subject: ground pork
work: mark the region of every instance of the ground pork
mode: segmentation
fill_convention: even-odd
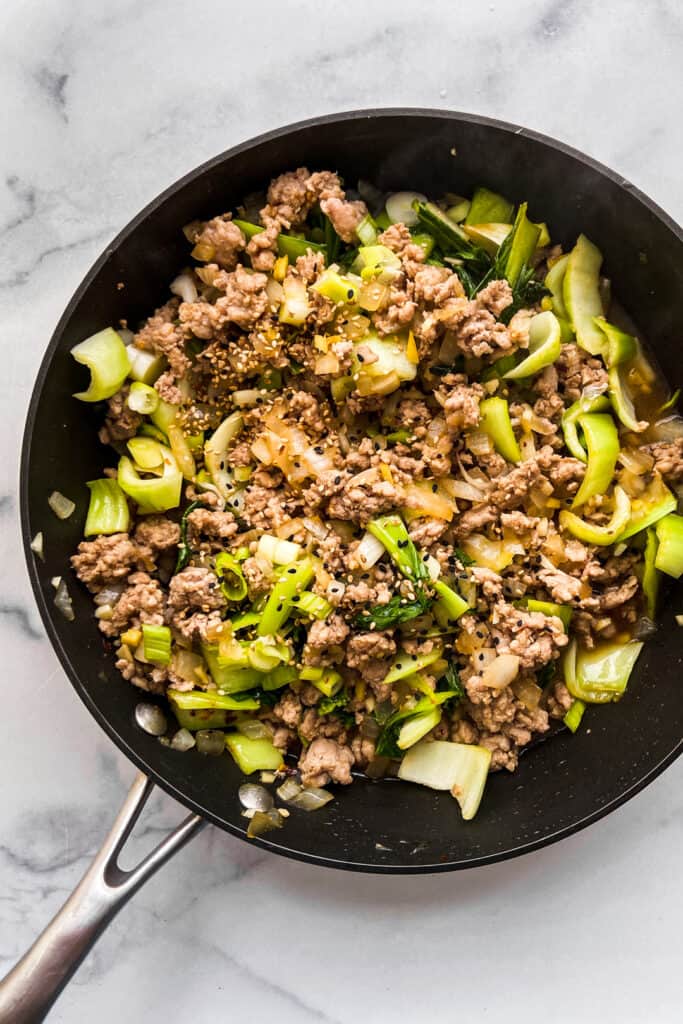
[[[530,489],[540,478],[541,471],[537,461],[527,461],[510,469],[507,473],[496,478],[494,487],[489,496],[489,501],[491,505],[502,510],[512,510],[520,507],[528,497]]]
[[[130,409],[127,402],[130,389],[127,384],[108,400],[108,409],[104,423],[99,432],[99,439],[104,444],[111,444],[129,439],[136,434],[142,422],[142,415]]]
[[[272,565],[261,558],[255,557],[249,557],[242,564],[242,571],[246,580],[250,599],[254,600],[259,597],[270,592],[274,579]]]
[[[556,495],[562,498],[572,497],[577,491],[586,470],[585,464],[573,457],[559,455],[548,445],[544,445],[537,454],[536,459],[537,464],[549,480]]]
[[[164,624],[165,600],[164,593],[159,583],[144,572],[135,572],[128,577],[127,588],[113,607],[111,620],[100,620],[100,629],[108,636],[118,635],[130,626],[138,626],[142,623],[160,625]]]
[[[467,384],[464,377],[460,377],[455,385],[447,391],[443,390],[436,393],[436,397],[442,406],[447,426],[451,432],[457,433],[477,425],[480,419],[479,404],[485,393],[483,387],[477,383]]]
[[[155,554],[175,548],[180,540],[180,526],[161,515],[150,515],[142,518],[136,527],[134,535],[135,543],[144,548],[149,548]]]
[[[232,222],[232,215],[228,213],[212,219],[197,228],[192,237],[192,242],[202,251],[197,253],[197,258],[205,262],[214,261],[222,268],[229,271],[233,270],[237,263],[239,253],[244,249],[246,242],[245,236],[239,227]]]
[[[362,677],[371,684],[381,683],[388,671],[391,663],[391,656],[395,654],[397,649],[396,643],[390,634],[386,632],[366,632],[353,634],[348,641],[346,651],[346,663],[350,668],[358,670]]]
[[[177,380],[189,369],[190,362],[185,349],[185,337],[176,323],[179,307],[179,300],[175,297],[155,311],[154,315],[148,319],[134,337],[134,344],[141,349],[163,355],[167,360],[169,369]]]
[[[468,697],[462,709],[473,722],[478,734],[477,742],[492,751],[491,771],[504,768],[512,772],[517,766],[519,749],[529,743],[535,734],[545,733],[549,726],[547,711],[541,708],[529,709],[517,699],[510,687],[497,691],[481,685],[479,676],[473,676],[465,684]]]
[[[168,602],[169,624],[188,640],[204,640],[207,628],[220,622],[221,612],[226,606],[226,600],[222,593],[217,577],[209,569],[198,567],[190,567],[173,576],[169,584]]]
[[[592,356],[575,343],[563,344],[561,353],[555,364],[558,380],[559,389],[566,402],[570,403],[579,399],[584,388],[591,387],[596,394],[607,390],[608,384],[607,372],[603,363],[600,359]]]
[[[357,475],[346,482],[341,493],[331,499],[328,506],[328,513],[330,517],[364,524],[379,514],[401,506],[404,502],[401,489],[393,483],[383,479],[377,471],[369,471],[371,475],[360,481]]]
[[[354,754],[349,747],[343,746],[331,739],[318,738],[313,741],[303,754],[299,762],[302,781],[305,786],[323,786],[330,782],[348,784],[352,782],[351,769],[354,762]]]
[[[683,477],[683,438],[677,438],[673,441],[659,442],[643,446],[641,450],[654,457],[654,468],[665,478],[671,482],[679,482]]]
[[[303,660],[305,664],[316,666],[338,664],[344,659],[343,645],[350,632],[349,627],[340,614],[335,613],[324,620],[317,620],[310,626],[303,654]]]
[[[356,231],[357,227],[368,213],[365,203],[361,201],[351,201],[334,196],[321,201],[321,209],[330,220],[337,234],[346,242],[350,243],[357,240]]]
[[[448,528],[448,524],[445,520],[441,520],[430,518],[420,518],[415,520],[410,524],[409,531],[409,535],[411,539],[419,548],[428,549],[441,537]]]
[[[556,681],[553,685],[550,693],[547,699],[547,709],[548,713],[551,718],[563,718],[566,713],[572,705],[574,699],[569,692],[564,682],[560,681]]]
[[[486,309],[497,318],[500,317],[501,313],[513,302],[513,295],[512,290],[508,282],[504,278],[490,281],[477,295],[476,300],[478,304],[482,309]]]
[[[378,242],[397,254],[404,261],[415,263],[424,263],[424,249],[415,243],[408,228],[403,223],[397,223],[392,225],[379,236]]]
[[[477,533],[495,521],[497,517],[496,510],[488,505],[481,505],[458,515],[453,522],[452,529],[453,534],[456,539],[461,539],[465,538],[473,533]]]
[[[572,604],[582,596],[584,588],[581,580],[561,570],[550,563],[537,571],[538,580],[547,590],[552,601],[561,604]]]
[[[252,328],[269,309],[269,300],[266,292],[267,276],[259,272],[252,272],[238,265],[233,272],[216,275],[215,286],[224,294],[216,300],[215,306],[219,319],[224,322],[231,322],[243,328]]]
[[[491,634],[496,644],[498,654],[511,653],[519,656],[521,669],[530,669],[539,668],[558,657],[562,648],[567,644],[569,639],[559,618],[545,615],[539,612],[528,612],[500,600],[493,607],[491,614]]]
[[[102,536],[90,541],[84,541],[79,544],[77,554],[71,557],[71,564],[78,577],[92,592],[96,592],[106,586],[124,579],[136,568],[148,568],[146,552],[130,539],[128,533],[120,533],[107,536]]]
[[[581,602],[580,606],[583,610],[601,614],[607,613],[623,605],[636,595],[640,586],[638,577],[631,575],[620,584],[607,588],[603,593],[584,598]]]
[[[272,490],[259,485],[250,484],[244,491],[244,504],[240,514],[253,528],[265,532],[271,532],[275,530],[290,518],[289,513],[285,507],[282,495],[274,494]]]
[[[198,508],[189,513],[187,518],[188,528],[188,540],[190,548],[197,549],[203,546],[208,546],[210,550],[222,550],[227,546],[226,542],[238,532],[238,526],[232,513],[228,511],[215,511],[203,508]]]

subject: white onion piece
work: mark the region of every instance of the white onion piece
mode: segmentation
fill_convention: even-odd
[[[236,721],[236,728],[241,734],[251,739],[255,739],[270,738],[271,734],[266,724],[258,720],[252,719],[246,719],[241,721]]]
[[[283,540],[273,535],[263,534],[259,540],[256,554],[273,564],[283,565],[287,565],[297,560],[302,552],[302,546],[291,541]]]
[[[355,553],[355,560],[359,566],[366,570],[372,567],[384,555],[385,551],[384,545],[371,533],[366,532],[361,540]]]
[[[673,441],[683,436],[683,417],[675,415],[654,424],[651,428],[650,432],[653,438],[657,441]]]
[[[303,791],[303,787],[294,777],[289,777],[280,785],[276,791],[277,796],[286,803]]]
[[[30,546],[31,550],[43,561],[45,560],[44,555],[44,540],[42,531],[40,531],[34,536]]]
[[[448,491],[454,498],[458,498],[476,503],[480,503],[486,500],[487,495],[485,491],[463,480],[454,480],[448,484]]]
[[[438,579],[441,573],[441,566],[437,559],[433,556],[429,555],[425,560],[425,564],[431,580],[433,581]]]
[[[321,808],[334,799],[333,795],[324,789],[316,787],[304,788],[299,794],[289,799],[287,803],[301,810],[308,811],[314,811]]]
[[[150,735],[155,736],[161,736],[167,731],[167,720],[163,711],[156,705],[150,703],[142,702],[135,707],[135,718],[136,722],[141,729]]]
[[[412,205],[413,201],[425,202],[427,201],[425,196],[419,193],[410,191],[403,191],[390,194],[386,201],[386,211],[389,218],[393,223],[402,223],[409,227],[418,224],[418,216]]]
[[[195,734],[197,750],[204,755],[214,756],[218,756],[224,753],[225,749],[225,740],[224,733],[217,730],[200,730]]]
[[[192,733],[183,727],[174,734],[171,740],[171,744],[172,749],[184,752],[194,747],[196,742]]]
[[[184,303],[196,303],[198,296],[197,289],[192,276],[189,272],[184,272],[179,275],[171,282],[170,291],[175,295],[181,298]]]
[[[482,685],[486,686],[498,691],[502,690],[510,684],[517,676],[519,669],[519,659],[516,655],[510,654],[501,654],[494,659],[484,670],[482,674]]]
[[[74,621],[75,617],[71,598],[68,591],[65,581],[59,576],[59,581],[56,587],[56,592],[54,600],[54,604],[57,609],[64,617],[68,621]]]
[[[75,503],[62,494],[58,491],[53,491],[48,498],[48,504],[57,517],[62,520],[65,520],[71,516],[76,507]]]

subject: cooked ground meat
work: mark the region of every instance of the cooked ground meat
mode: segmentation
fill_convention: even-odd
[[[566,514],[588,470],[567,448],[562,415],[578,398],[608,391],[606,360],[564,340],[558,359],[523,381],[507,377],[500,358],[525,354],[535,316],[549,300],[523,302],[534,286],[499,278],[495,263],[482,250],[455,260],[442,236],[427,245],[428,225],[391,224],[369,248],[359,240],[358,227],[367,214],[364,186],[348,194],[336,172],[300,167],[274,178],[263,197],[246,198],[239,219],[257,225],[245,235],[229,211],[186,227],[193,262],[170,298],[136,331],[134,345],[155,355],[157,396],[179,409],[175,421],[183,436],[163,426],[165,407],[151,420],[128,408],[129,380],[109,400],[99,438],[120,453],[138,432],[171,447],[163,483],[140,465],[151,500],[140,508],[129,485],[130,531],[83,540],[71,562],[78,577],[96,596],[98,624],[111,643],[121,675],[143,691],[196,690],[206,702],[224,703],[216,686],[249,685],[250,711],[308,786],[351,782],[351,768],[394,774],[401,713],[429,711],[425,739],[480,745],[491,751],[491,769],[515,769],[521,751],[572,706],[561,659],[570,641],[581,655],[607,641],[624,643],[644,612],[642,544],[637,536],[612,545],[591,545]],[[683,481],[683,439],[654,442],[655,428],[645,434],[618,426],[621,449],[638,453],[638,476],[623,456],[612,480],[576,512],[599,528],[609,520],[617,481],[634,501],[644,488]],[[173,653],[168,666],[145,661],[141,627],[147,624],[169,627]],[[481,402],[492,396],[504,403],[499,427],[481,419]],[[531,600],[561,604],[572,612],[567,628],[559,616],[530,610]],[[530,262],[539,283],[556,248],[537,250]],[[174,457],[184,499],[168,510]],[[232,592],[216,558],[229,553],[237,586]],[[505,407],[520,456],[509,438]]]

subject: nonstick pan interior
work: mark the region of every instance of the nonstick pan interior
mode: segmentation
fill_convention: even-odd
[[[245,826],[235,793],[243,778],[229,757],[214,758],[172,751],[137,729],[132,716],[141,694],[119,677],[97,628],[89,595],[70,578],[76,621],[67,623],[53,607],[52,576],[69,575],[68,558],[81,539],[88,494],[85,484],[116,458],[96,441],[101,412],[70,399],[84,379],[68,353],[71,346],[102,327],[126,317],[133,326],[166,298],[168,283],[188,258],[182,224],[234,208],[247,192],[264,187],[275,174],[299,166],[337,169],[350,185],[361,176],[388,190],[411,188],[436,197],[446,191],[467,194],[482,182],[517,201],[528,200],[532,217],[549,223],[554,240],[570,245],[582,230],[601,247],[616,294],[650,343],[672,385],[680,382],[679,340],[683,337],[683,236],[679,228],[627,182],[572,150],[519,128],[466,115],[410,110],[335,115],[287,128],[230,150],[182,179],[145,209],[110,245],[76,292],[55,332],[38,375],[27,422],[22,463],[21,498],[23,532],[31,578],[43,620],[62,663],[79,695],[119,747],[175,798],[233,834],[244,836]],[[451,796],[394,781],[361,781],[336,791],[336,800],[316,814],[292,813],[284,828],[259,843],[272,851],[340,868],[402,872],[455,869],[516,855],[567,835],[608,812],[644,786],[680,753],[683,719],[680,678],[683,634],[673,615],[683,607],[679,583],[670,592],[657,635],[646,644],[625,698],[617,705],[588,709],[582,729],[574,736],[564,732],[524,754],[517,773],[491,776],[477,819],[464,824]],[[77,501],[77,513],[59,522],[47,507],[47,496],[55,488]],[[44,533],[46,560],[40,563],[27,547],[38,530]]]

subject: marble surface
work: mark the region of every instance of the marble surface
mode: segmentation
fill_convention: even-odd
[[[322,4],[313,0],[237,4],[117,0],[3,0],[0,11],[0,313],[4,363],[0,383],[3,453],[0,463],[0,640],[6,696],[0,721],[0,974],[13,963],[75,884],[101,840],[134,772],[88,715],[64,678],[34,610],[20,551],[16,502],[17,454],[32,379],[51,331],[75,286],[104,245],[137,210],[177,176],[232,143],[299,117],[374,104],[449,107],[505,118],[562,138],[611,165],[682,220],[680,95],[683,10],[676,0],[467,2]],[[283,861],[208,829],[144,889],[108,931],[49,1017],[54,1022],[143,1020],[148,1024],[276,1019],[282,1024],[419,1021],[458,1018],[511,1023],[532,1020],[666,1024],[680,1019],[680,933],[683,764],[679,763],[620,811],[570,840],[517,861],[448,877],[383,878],[354,876]],[[158,795],[144,818],[135,848],[148,844],[181,814],[177,804]]]

